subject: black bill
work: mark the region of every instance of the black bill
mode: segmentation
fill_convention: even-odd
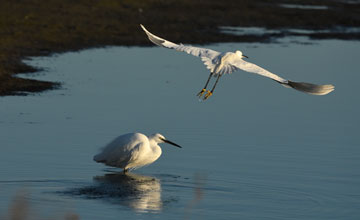
[[[183,148],[177,144],[165,139],[163,139],[164,142],[175,146],[181,148]]]

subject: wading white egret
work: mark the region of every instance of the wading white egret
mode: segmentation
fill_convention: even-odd
[[[203,99],[205,100],[211,96],[220,78],[224,74],[229,74],[237,70],[241,70],[261,75],[270,78],[284,86],[289,88],[293,88],[299,91],[314,95],[325,95],[334,90],[334,85],[318,85],[302,82],[296,82],[284,79],[252,63],[244,61],[243,58],[249,58],[240,51],[230,52],[223,53],[209,49],[183,45],[174,43],[161,38],[149,32],[144,26],[140,24],[141,28],[145,31],[150,41],[159,46],[177,50],[178,51],[182,51],[195,56],[200,57],[206,66],[210,70],[210,74],[203,89],[196,95],[200,97],[206,92]],[[212,89],[205,91],[212,76],[217,77]]]
[[[157,160],[160,156],[162,152],[161,147],[157,144],[163,143],[167,143],[175,146],[180,148],[182,147],[168,140],[162,135],[158,133],[151,135],[148,138],[146,135],[139,133],[130,133],[119,136],[103,148],[100,153],[94,156],[94,161],[110,166],[122,168],[125,174],[129,169],[136,169],[141,167],[152,163]]]

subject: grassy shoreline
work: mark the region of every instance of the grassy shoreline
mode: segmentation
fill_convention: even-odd
[[[275,37],[282,37],[286,34],[252,36],[248,35],[236,36],[219,32],[219,26],[262,27],[276,29],[296,28],[301,29],[329,29],[340,26],[347,27],[360,27],[360,4],[347,4],[340,1],[315,0],[277,0],[273,1],[263,0],[223,0],[123,0],[80,0],[76,1],[64,0],[51,0],[47,1],[35,0],[4,0],[0,4],[0,96],[26,94],[26,92],[38,92],[59,87],[60,83],[23,79],[16,77],[16,73],[26,73],[39,71],[21,61],[27,57],[32,56],[42,56],[94,47],[100,47],[112,45],[137,46],[151,45],[138,25],[142,23],[152,31],[175,42],[203,44],[215,42],[268,42]],[[360,39],[360,33],[314,33],[312,34],[302,34],[313,38]],[[289,8],[279,7],[280,3],[292,4],[317,5],[327,6],[328,10]]]

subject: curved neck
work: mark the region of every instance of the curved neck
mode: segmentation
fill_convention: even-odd
[[[153,158],[151,159],[155,161],[158,157],[159,158],[162,153],[162,149],[161,148],[156,141],[155,141],[151,139],[149,140],[150,144],[149,142],[150,146],[150,150],[152,151]]]
[[[159,145],[157,144],[160,144],[153,139],[151,137],[149,140],[150,147],[153,151],[157,149],[158,148],[160,148],[160,151],[161,149]]]

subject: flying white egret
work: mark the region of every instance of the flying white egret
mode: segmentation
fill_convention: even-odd
[[[130,133],[119,136],[102,149],[100,153],[94,156],[94,161],[110,166],[122,168],[125,174],[129,169],[136,169],[141,167],[152,163],[157,160],[161,156],[162,151],[158,143],[167,143],[175,146],[180,148],[182,147],[168,140],[162,135],[158,133],[151,135],[148,138],[146,135],[139,133]]]
[[[159,46],[177,50],[178,51],[182,51],[195,56],[200,57],[206,66],[210,70],[210,74],[203,89],[196,95],[200,97],[206,92],[203,98],[205,100],[211,96],[220,78],[224,74],[229,74],[237,70],[241,70],[258,74],[270,78],[284,86],[289,88],[293,88],[299,91],[315,95],[325,95],[334,90],[334,85],[318,85],[302,82],[296,82],[284,79],[252,63],[244,61],[243,58],[249,58],[240,51],[222,53],[209,49],[190,46],[186,46],[182,44],[179,45],[161,38],[149,32],[144,26],[140,24],[141,28],[145,31],[150,41]],[[212,89],[205,91],[212,76],[217,77]]]

